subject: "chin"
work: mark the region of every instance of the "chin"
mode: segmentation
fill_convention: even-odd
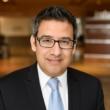
[[[47,72],[51,74],[48,75],[55,76],[53,77],[58,76],[59,76],[63,74],[65,70],[61,70],[60,68],[60,70],[55,68],[52,69],[52,67],[50,71]]]

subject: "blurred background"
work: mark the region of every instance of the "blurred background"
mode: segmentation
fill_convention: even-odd
[[[2,77],[17,69],[19,69],[29,65],[35,62],[35,57],[31,49],[29,41],[29,37],[31,36],[32,28],[31,30],[33,17],[43,8],[47,6],[54,5],[58,5],[63,6],[68,9],[73,13],[73,15],[77,17],[78,32],[77,35],[78,41],[77,45],[77,49],[73,59],[73,63],[71,67],[78,69],[94,76],[95,76],[101,80],[103,86],[106,109],[106,110],[110,110],[110,0],[0,0],[0,77]]]

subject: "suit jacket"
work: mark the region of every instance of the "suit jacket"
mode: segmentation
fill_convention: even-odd
[[[46,110],[46,109],[43,98],[39,82],[38,74],[36,64],[34,64],[30,66],[20,70],[18,70],[12,73],[5,77],[0,79],[0,110]],[[101,85],[99,80],[91,76],[74,69],[68,68],[67,76],[68,84],[68,102],[69,102],[68,106],[69,106],[68,110],[104,110],[103,94],[102,92]]]

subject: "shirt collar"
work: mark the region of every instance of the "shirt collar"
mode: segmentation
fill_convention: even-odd
[[[47,74],[43,72],[38,63],[37,65],[38,70],[39,82],[40,80],[41,89],[43,89],[46,85],[48,81],[51,77],[47,75]],[[62,75],[57,77],[58,78],[60,82],[60,86],[62,87],[66,87],[67,85],[67,69]]]

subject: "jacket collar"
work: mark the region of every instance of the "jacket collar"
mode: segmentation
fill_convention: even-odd
[[[28,91],[29,93],[34,107],[38,109],[39,108],[39,110],[41,109],[42,110],[46,110],[45,105],[44,103],[42,94],[39,82],[37,67],[37,63],[34,63],[29,69],[27,75],[28,86],[26,87],[28,87]],[[80,103],[81,99],[79,98],[81,98],[80,94],[81,96],[80,90],[81,92],[80,87],[80,86],[76,73],[77,75],[77,71],[73,70],[75,69],[68,68],[67,70],[67,74],[68,90],[68,100],[69,106],[68,104],[69,109],[67,110],[80,110]],[[36,104],[37,103],[38,103],[37,105],[39,105],[39,107],[37,107]]]
[[[78,79],[76,75],[77,73],[78,72],[73,69],[69,68],[68,69],[67,79],[68,77],[67,81],[68,79],[68,100],[69,106],[68,104],[69,110],[80,110],[80,103],[81,99],[79,98],[81,98],[80,94],[81,96],[80,90],[81,92],[80,87],[80,85]]]

